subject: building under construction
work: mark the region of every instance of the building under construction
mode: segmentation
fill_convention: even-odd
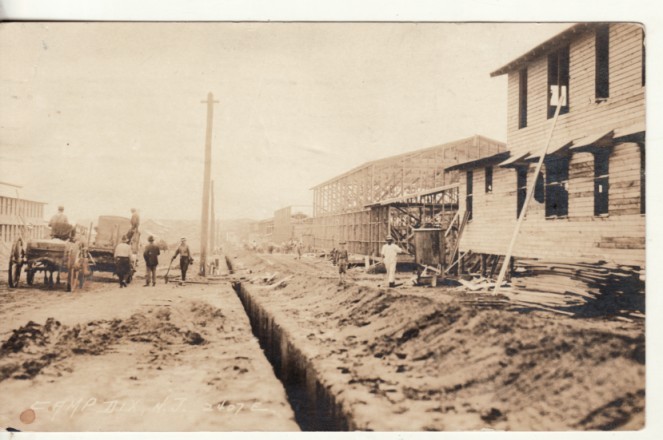
[[[478,135],[472,137],[366,163],[314,187],[312,238],[314,247],[321,249],[333,249],[340,242],[346,242],[348,250],[352,253],[377,256],[386,236],[391,234],[398,244],[413,250],[413,229],[428,227],[437,228],[447,232],[457,217],[459,176],[458,170],[444,170],[458,163],[504,152],[506,144]]]

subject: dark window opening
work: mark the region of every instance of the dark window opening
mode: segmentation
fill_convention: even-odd
[[[527,193],[527,182],[528,166],[519,166],[516,168],[517,174],[517,208],[516,217],[518,218],[524,206]],[[533,196],[536,201],[540,203],[544,203],[544,182],[542,174],[540,173],[537,178]]]
[[[609,25],[605,24],[600,26],[596,29],[595,48],[595,95],[596,99],[604,99],[609,97]]]
[[[569,87],[569,45],[548,55],[548,119],[554,116],[558,102],[564,103],[560,109],[560,115],[569,112],[569,104],[570,100]]]
[[[527,126],[527,69],[522,69],[519,73],[519,111],[518,116],[519,120],[518,127],[519,129],[523,128]]]
[[[534,193],[534,198],[537,202],[542,203],[546,202],[545,201],[544,181],[542,173],[540,173],[537,178]]]
[[[517,176],[517,208],[516,217],[519,217],[524,205],[526,197],[527,191],[527,176],[528,166],[520,166],[516,168]]]
[[[603,215],[608,213],[609,193],[609,151],[605,150],[601,150],[594,154],[594,215],[596,216]]]
[[[568,182],[569,158],[565,157],[553,156],[545,161],[546,168],[545,183],[545,216],[553,218],[558,217],[563,217],[568,215]]]
[[[466,209],[469,214],[468,221],[472,219],[473,215],[473,171],[467,171],[467,178],[466,201]]]
[[[641,214],[645,214],[646,212],[646,168],[645,153],[645,149],[644,145],[640,145],[640,206],[640,210]]]
[[[491,193],[493,189],[493,167],[486,167],[485,170],[485,192],[487,193]]]

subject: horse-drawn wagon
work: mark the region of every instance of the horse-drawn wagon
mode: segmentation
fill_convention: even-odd
[[[57,272],[57,284],[60,284],[60,273],[67,273],[67,291],[71,291],[77,287],[82,287],[87,270],[88,253],[84,242],[76,237],[76,228],[67,224],[69,232],[64,234],[60,230],[57,238],[37,238],[25,239],[21,236],[13,243],[9,259],[8,283],[10,288],[15,288],[19,285],[22,269],[25,268],[27,285],[32,285],[37,273],[44,272],[44,283],[53,286],[53,274]]]

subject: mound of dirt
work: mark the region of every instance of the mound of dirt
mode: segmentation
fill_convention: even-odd
[[[165,308],[153,308],[144,313],[136,313],[126,319],[98,320],[72,326],[63,325],[54,318],[48,318],[43,325],[31,321],[17,329],[13,330],[12,335],[0,346],[0,381],[10,378],[19,379],[31,379],[51,365],[60,363],[75,355],[102,355],[113,345],[124,342],[149,343],[161,350],[166,346],[176,344],[183,344],[195,346],[205,344],[204,328],[211,324],[211,332],[223,328],[224,315],[221,311],[205,303],[194,302],[187,311],[177,313],[177,320],[173,322],[171,309]]]
[[[254,296],[278,316],[286,317],[279,324],[295,335],[307,335],[298,339],[300,351],[313,353],[320,370],[338,371],[322,378],[325,386],[339,390],[341,396],[357,396],[348,405],[361,412],[360,419],[366,428],[388,430],[474,430],[487,428],[501,430],[553,430],[640,429],[644,426],[645,386],[645,349],[644,326],[642,322],[625,323],[605,318],[572,318],[541,312],[508,310],[493,301],[483,307],[474,306],[467,296],[448,288],[424,289],[410,288],[386,289],[375,287],[381,280],[374,276],[374,286],[350,282],[340,286],[333,267],[326,261],[299,263],[285,256],[258,257],[254,255],[244,255],[233,261],[236,267],[250,267],[254,275],[278,272],[279,277],[290,276],[288,285],[277,291],[258,285],[248,287]]]

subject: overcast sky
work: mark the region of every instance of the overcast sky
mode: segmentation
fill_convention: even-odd
[[[265,218],[286,205],[312,205],[312,186],[367,161],[479,134],[506,141],[506,77],[490,78],[489,73],[570,25],[566,24],[222,23],[41,23],[0,23],[0,179],[24,185],[23,196],[47,202],[47,219],[59,204],[64,204],[71,220],[92,218],[104,214],[128,215],[131,207],[139,208],[144,218],[196,219],[200,217],[205,136],[206,106],[201,103],[211,91],[220,102],[215,106],[212,174],[215,184],[217,215],[222,218]]]

